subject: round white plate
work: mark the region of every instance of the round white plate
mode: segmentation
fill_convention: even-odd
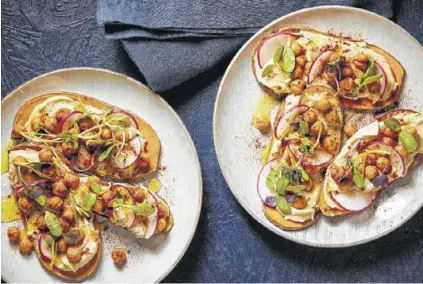
[[[124,229],[108,224],[108,229],[103,232],[103,247],[102,258],[97,270],[86,282],[157,282],[164,278],[175,266],[188,248],[195,231],[199,218],[202,199],[202,183],[201,172],[197,154],[192,141],[183,123],[178,116],[164,100],[140,83],[124,75],[101,69],[81,68],[71,68],[57,71],[38,77],[16,89],[2,101],[1,134],[2,146],[10,136],[14,115],[20,106],[31,97],[47,93],[61,91],[73,92],[93,97],[135,113],[147,121],[156,131],[162,143],[161,164],[162,169],[154,176],[162,182],[162,188],[159,195],[169,202],[175,221],[173,229],[166,235],[157,235],[151,240],[138,240]],[[6,232],[10,224],[2,224],[2,251],[1,260],[2,278],[8,282],[59,282],[59,278],[47,272],[39,263],[35,253],[28,257],[21,256],[17,246],[9,243]],[[117,247],[125,247],[128,252],[128,261],[122,269],[117,269],[111,258],[111,250]],[[2,199],[12,192],[6,175],[2,175]],[[18,221],[19,227],[23,225]]]
[[[273,30],[283,26],[306,26],[325,32],[339,33],[362,38],[368,42],[380,46],[395,56],[403,65],[406,71],[406,81],[399,100],[399,107],[413,109],[421,112],[423,108],[423,89],[421,71],[423,64],[423,47],[403,29],[385,18],[364,10],[339,6],[322,6],[303,10],[289,14],[276,20],[258,32],[241,48],[228,67],[221,83],[215,107],[214,120],[214,138],[217,155],[223,174],[233,194],[248,213],[264,226],[275,233],[293,241],[311,246],[326,247],[343,247],[361,244],[380,237],[395,229],[412,217],[423,206],[423,195],[421,190],[423,186],[423,166],[409,173],[407,177],[386,189],[373,207],[359,214],[333,218],[322,217],[311,227],[295,232],[283,231],[271,224],[265,217],[262,211],[262,204],[256,191],[256,179],[261,167],[259,160],[261,150],[269,138],[261,135],[252,125],[253,112],[262,91],[256,81],[251,68],[251,55],[258,41],[266,31]]]

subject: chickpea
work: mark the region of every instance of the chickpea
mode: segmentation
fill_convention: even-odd
[[[107,191],[103,193],[102,196],[104,203],[107,204],[114,198],[116,194],[112,191]]]
[[[88,179],[88,184],[92,185],[90,184],[95,183],[99,185],[101,184],[101,181],[99,177],[92,175],[93,176],[89,176]]]
[[[93,211],[98,212],[102,212],[104,207],[103,202],[101,199],[97,198],[95,203],[92,208]]]
[[[78,148],[78,153],[76,161],[77,166],[82,169],[86,169],[91,167],[92,163],[92,155],[85,146],[82,146]]]
[[[55,117],[56,115],[56,118],[59,122],[64,118],[70,114],[71,112],[70,110],[65,108],[62,108],[57,111]]]
[[[304,67],[304,73],[307,77],[309,74],[310,70],[312,63],[313,62],[307,62]]]
[[[376,163],[377,168],[385,174],[389,173],[391,169],[390,160],[388,158],[384,157],[378,157]]]
[[[55,133],[60,133],[59,126],[57,119],[54,117],[45,115],[41,117],[41,121],[43,128],[50,132]]]
[[[296,56],[300,55],[303,51],[303,47],[298,43],[299,42],[293,41],[291,45],[291,49],[292,49],[295,55]]]
[[[134,201],[139,202],[143,202],[146,196],[146,192],[141,188],[137,188],[131,191],[132,198],[133,196]]]
[[[65,176],[63,181],[65,186],[73,189],[78,187],[79,185],[80,180],[78,175],[74,173],[70,172],[66,172]]]
[[[61,149],[64,155],[68,157],[76,153],[77,151],[77,147],[75,147],[72,145],[68,143],[62,143],[61,145]]]
[[[305,81],[301,80],[302,79],[299,79],[292,81],[290,85],[291,91],[294,95],[298,95],[302,94],[303,91],[305,86]]]
[[[350,65],[346,65],[343,69],[342,67],[341,74],[343,78],[352,77],[354,74],[353,70]]]
[[[326,96],[325,96],[316,103],[316,109],[324,113],[328,112],[331,108],[332,106],[330,102]]]
[[[368,56],[365,54],[361,54],[363,53],[355,55],[353,59],[353,63],[356,67],[357,68],[363,71],[365,71],[367,66]]]
[[[338,181],[344,177],[345,175],[345,170],[342,166],[338,166],[334,165],[335,166],[332,166],[330,173],[332,178],[336,181]]]
[[[378,174],[378,170],[376,166],[370,165],[369,165],[365,167],[365,174],[366,178],[370,179],[371,180],[375,178]]]
[[[296,66],[294,70],[291,75],[291,79],[293,79],[293,80],[301,78],[303,74],[303,68],[300,66]]]
[[[31,122],[31,129],[34,131],[39,130],[41,127],[41,121],[40,117],[35,117]]]
[[[382,139],[382,143],[383,143],[389,146],[394,147],[395,147],[397,143],[396,142],[395,140],[389,137],[383,137]]]
[[[11,242],[15,242],[15,243],[19,242],[20,238],[20,229],[14,226],[10,226],[12,227],[8,227],[7,232],[8,237]]]
[[[378,81],[376,82],[374,82],[367,85],[368,89],[369,92],[372,93],[379,93],[380,91],[380,85]]]
[[[325,114],[324,117],[327,122],[331,124],[333,124],[337,123],[338,119],[338,115],[335,109],[332,109],[332,110]]]
[[[310,130],[309,132],[311,136],[315,136],[317,137],[319,133],[319,131],[323,131],[321,132],[323,133],[324,126],[322,122],[320,120],[316,120],[318,121],[314,122],[310,128]],[[320,130],[321,129],[323,130]]]
[[[64,180],[58,180],[52,184],[52,192],[55,196],[62,197],[66,197],[68,193],[68,190],[63,181]]]
[[[12,132],[12,136],[15,138],[22,138],[23,136],[22,137],[21,133],[26,131],[25,127],[21,125],[17,124],[16,123],[13,127]]]
[[[416,139],[417,139],[417,133],[418,135],[417,130],[415,127],[408,127],[407,129],[412,136]]]
[[[303,67],[304,67],[306,63],[306,59],[305,55],[300,55],[302,56],[297,56],[296,59],[296,65]]]
[[[112,252],[112,256],[111,256],[113,260],[116,265],[122,265],[125,263],[126,259],[126,250],[123,248],[114,248]]]
[[[60,219],[60,223],[62,230],[63,233],[67,233],[70,229],[70,225],[63,217],[61,218]]]
[[[40,162],[52,162],[54,156],[52,151],[46,148],[44,148],[40,150],[38,154]]]
[[[47,206],[47,207],[54,211],[59,211],[63,209],[64,204],[63,200],[59,197],[58,196],[54,196],[49,198],[48,197]]]
[[[293,203],[292,204],[293,207],[297,209],[304,209],[307,205],[307,201],[305,197],[300,195],[298,195],[295,199]]]
[[[383,126],[381,129],[382,134],[386,136],[394,139],[398,136],[398,132],[392,130],[387,127]]]
[[[74,221],[75,223],[75,213],[73,208],[71,207],[67,207],[66,209],[65,207],[63,214],[62,213],[62,218],[66,221],[72,224]]]
[[[81,249],[82,248],[76,247],[69,247],[67,250],[67,257],[69,261],[70,262],[75,263],[80,261],[82,256]]]
[[[377,156],[375,154],[371,153],[367,155],[366,158],[366,164],[371,165],[376,165]]]
[[[63,253],[67,252],[68,247],[64,239],[62,238],[58,241],[57,246],[57,248],[60,253]]]
[[[399,144],[395,146],[395,150],[400,154],[403,159],[406,159],[408,156],[408,152],[404,146],[400,144]]]
[[[106,128],[102,130],[101,138],[104,140],[107,140],[112,138],[112,133],[110,129],[108,128]]]
[[[160,217],[164,217],[169,216],[170,213],[169,206],[164,203],[165,202],[160,202],[159,205],[159,209],[160,209],[159,213]]]
[[[78,121],[80,122],[78,124],[81,131],[85,131],[93,127],[93,123],[91,119],[89,118],[84,118]]]
[[[270,128],[270,124],[269,120],[260,118],[256,118],[255,120],[254,118],[254,127],[259,130],[263,132],[267,132]]]
[[[357,130],[357,124],[354,122],[349,122],[345,124],[344,129],[345,134],[349,137],[353,136],[354,134]]]
[[[347,90],[348,91],[353,89],[354,87],[354,82],[352,78],[348,77],[349,78],[346,78],[340,81],[340,88],[344,90]]]
[[[33,210],[35,205],[34,206],[34,201],[29,199],[28,197],[24,196],[20,196],[18,200],[18,204],[21,210],[27,214],[28,214]]]
[[[165,230],[167,224],[165,219],[161,218],[160,217],[158,225],[156,229],[156,232],[163,232],[161,231]]]
[[[31,253],[33,249],[33,245],[31,241],[30,241],[28,237],[24,237],[20,240],[19,245],[19,249],[21,254],[26,255],[30,254]]]
[[[335,137],[331,136],[325,136],[323,139],[322,144],[323,148],[324,148],[329,151],[333,151],[337,149],[338,143],[337,139]]]
[[[316,122],[317,118],[316,113],[311,109],[307,110],[303,115],[303,118],[305,122],[312,124],[315,122]]]
[[[47,228],[47,226],[45,220],[45,216],[40,213],[40,214],[33,215],[31,219],[31,223],[35,225],[37,229],[42,230],[46,230]]]
[[[27,159],[22,156],[18,156],[13,160],[13,164],[15,165],[25,163],[29,162],[27,160]]]

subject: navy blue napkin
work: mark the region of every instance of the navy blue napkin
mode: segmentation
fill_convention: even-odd
[[[393,0],[287,0],[283,1],[269,0],[256,1],[238,0],[191,1],[177,0],[172,1],[164,0],[152,1],[124,0],[98,0],[97,17],[99,23],[104,26],[107,38],[121,40],[126,50],[141,72],[149,86],[156,92],[162,92],[172,88],[209,69],[233,54],[256,31],[278,17],[302,8],[320,5],[346,5],[368,9],[388,18],[393,18]]]

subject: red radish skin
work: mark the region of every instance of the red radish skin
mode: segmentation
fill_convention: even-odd
[[[325,66],[326,61],[333,52],[332,50],[322,50],[319,55],[317,55],[310,68],[309,74],[307,79],[307,83],[310,85],[315,78],[322,72]]]
[[[273,159],[263,166],[258,176],[257,183],[257,191],[261,200],[266,206],[270,207],[265,201],[268,196],[276,196],[276,193],[272,192],[271,190],[267,188],[266,184],[266,180],[268,175],[272,169],[278,166],[280,162],[280,159]],[[275,206],[271,207],[274,208]]]
[[[284,115],[280,117],[275,126],[274,130],[274,134],[276,138],[280,138],[280,137],[289,125],[296,117],[296,116],[305,112],[309,109],[309,107],[305,105],[297,105],[292,108],[286,112],[285,113]]]
[[[63,118],[61,120],[59,123],[59,128],[61,132],[67,131],[71,128],[69,127],[68,129],[67,125],[64,125],[68,122],[71,122],[71,126],[73,126],[73,123],[75,119],[79,116],[83,114],[81,111],[73,111]]]
[[[116,109],[114,110],[108,115],[116,113],[120,113],[125,115],[127,116],[131,119],[131,123],[134,128],[139,129],[138,124],[136,118],[132,114],[128,112],[123,110]]]
[[[371,192],[367,193],[356,191],[349,191],[345,192],[339,192],[335,193],[330,191],[330,197],[338,206],[344,210],[351,212],[357,213],[363,211],[373,204],[373,202],[378,198],[378,192]],[[353,193],[356,196],[352,196]]]
[[[50,262],[52,257],[51,251],[48,251],[46,247],[45,240],[44,240],[47,235],[48,234],[42,234],[38,240],[38,248],[42,258],[47,262]]]
[[[147,202],[154,203],[156,207],[156,209],[154,213],[147,218],[147,228],[146,232],[145,239],[150,239],[154,234],[158,226],[159,222],[159,205],[158,200],[153,192],[149,191],[149,193],[146,199]]]
[[[386,73],[383,68],[379,63],[375,61],[375,65],[379,72],[380,73],[382,73],[383,77],[379,80],[381,88],[380,94],[381,93],[383,95],[386,89],[387,83],[387,78]]]
[[[286,45],[287,42],[289,38],[295,39],[296,38],[289,34],[279,33],[275,33],[270,36],[264,40],[257,50],[257,58],[258,64],[260,68],[263,68],[265,63],[272,58],[279,47],[281,45]]]

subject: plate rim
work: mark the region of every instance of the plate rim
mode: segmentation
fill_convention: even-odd
[[[7,94],[1,102],[2,106],[23,88],[36,81],[45,77],[61,73],[76,71],[92,71],[96,72],[107,73],[110,75],[121,77],[133,83],[146,92],[148,96],[150,96],[154,99],[158,99],[176,118],[182,126],[183,130],[188,137],[189,144],[194,154],[196,166],[198,167],[198,176],[200,185],[199,188],[199,198],[197,207],[198,213],[194,221],[194,229],[190,235],[188,241],[178,257],[175,261],[163,275],[154,281],[154,283],[160,282],[171,273],[185,255],[192,241],[194,236],[197,231],[202,208],[203,194],[203,186],[202,171],[197,150],[190,134],[185,124],[177,113],[166,100],[146,86],[146,85],[131,77],[122,73],[117,72],[102,68],[90,67],[73,67],[69,68],[62,68],[39,75],[23,83]],[[5,282],[11,283],[2,274],[1,277]],[[58,277],[58,281],[62,281],[64,280]]]
[[[255,40],[266,32],[268,28],[286,19],[297,15],[298,14],[310,12],[318,10],[343,10],[358,13],[366,14],[376,20],[387,23],[396,29],[400,31],[419,46],[423,53],[423,46],[407,31],[396,23],[391,21],[384,17],[373,12],[360,8],[338,5],[322,5],[319,6],[301,9],[287,14],[272,21],[262,28],[249,38],[237,52],[232,59],[225,72],[220,82],[214,107],[213,118],[213,138],[216,155],[222,174],[228,187],[237,201],[250,216],[261,225],[270,231],[286,239],[296,243],[312,247],[331,248],[340,248],[351,247],[367,243],[380,238],[388,234],[402,226],[416,214],[423,207],[423,203],[411,214],[406,218],[405,218],[396,226],[392,227],[387,230],[372,237],[344,244],[340,243],[334,244],[330,244],[312,243],[307,241],[303,241],[296,238],[271,224],[263,222],[248,208],[247,204],[242,202],[235,190],[230,187],[228,181],[229,179],[222,167],[222,162],[220,156],[220,152],[217,148],[222,148],[218,141],[218,136],[217,123],[218,117],[217,112],[222,96],[223,98],[222,92],[224,85],[241,53],[249,46],[251,42]]]

